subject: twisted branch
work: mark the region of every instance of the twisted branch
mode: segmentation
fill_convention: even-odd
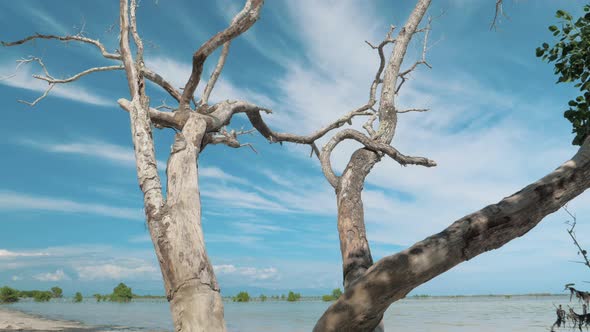
[[[436,166],[436,162],[423,157],[418,157],[406,156],[402,154],[396,149],[390,145],[373,140],[355,129],[345,129],[334,135],[322,150],[320,158],[322,169],[327,179],[332,186],[336,188],[339,182],[339,177],[335,175],[331,165],[330,157],[333,150],[338,144],[345,140],[350,139],[354,140],[364,145],[365,148],[374,152],[379,152],[389,156],[391,158],[403,166],[410,165],[419,165],[427,167],[432,167]]]

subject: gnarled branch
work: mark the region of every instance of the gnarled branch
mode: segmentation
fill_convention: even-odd
[[[321,153],[320,158],[322,169],[329,183],[335,188],[338,186],[339,181],[332,168],[330,159],[333,149],[340,143],[345,140],[350,139],[354,140],[364,145],[366,149],[376,152],[382,153],[389,156],[403,166],[410,164],[428,167],[432,167],[436,166],[436,162],[423,157],[416,157],[406,156],[402,154],[396,149],[388,144],[385,144],[374,140],[353,129],[345,129],[334,135],[324,147]]]

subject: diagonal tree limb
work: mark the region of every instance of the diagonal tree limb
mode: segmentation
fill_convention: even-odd
[[[207,83],[200,101],[198,105],[204,105],[208,103],[208,100],[213,89],[222,70],[226,60],[228,54],[231,41],[227,41],[223,46],[219,60]]]
[[[490,26],[490,30],[498,28],[497,27],[498,18],[501,16],[505,16],[503,9],[503,0],[496,0],[495,9],[495,13],[492,22]]]
[[[148,68],[144,66],[141,69],[143,74],[145,78],[158,85],[171,95],[175,100],[180,101],[181,97],[181,93],[159,74]]]
[[[379,322],[380,317],[390,304],[406,296],[411,290],[457,265],[485,252],[498,248],[510,241],[525,234],[534,227],[546,216],[556,211],[569,201],[590,187],[590,138],[586,141],[572,159],[567,161],[551,173],[514,194],[498,202],[460,219],[441,232],[429,237],[398,253],[384,258],[375,263],[359,278],[350,284],[343,295],[327,309],[316,325],[313,331],[371,331]]]
[[[28,102],[23,100],[16,100],[21,103],[26,104],[32,107],[36,105],[39,102],[48,96],[49,92],[52,90],[55,85],[54,83],[50,83],[47,88],[42,95],[33,101],[32,102]]]
[[[192,63],[192,69],[191,74],[183,90],[182,97],[180,101],[179,109],[182,111],[188,110],[190,102],[199,83],[204,64],[209,55],[215,51],[218,47],[235,38],[247,30],[256,22],[259,17],[264,0],[247,0],[243,9],[234,17],[229,26],[224,30],[218,33],[212,37],[206,42],[194,53]]]

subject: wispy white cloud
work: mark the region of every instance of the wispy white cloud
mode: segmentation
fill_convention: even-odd
[[[135,279],[140,276],[144,278],[148,276],[153,279],[159,277],[159,269],[151,264],[140,264],[133,267],[114,264],[100,264],[102,265],[84,266],[75,268],[81,280],[103,280],[107,279],[114,280]]]
[[[199,167],[199,176],[203,178],[213,179],[217,180],[237,183],[244,184],[248,183],[248,181],[239,177],[229,174],[217,167],[211,166],[209,167]]]
[[[40,25],[46,28],[50,28],[46,31],[43,31],[43,33],[58,34],[62,35],[68,33],[68,28],[51,15],[42,9],[34,6],[26,6],[26,14],[34,17],[36,22]]]
[[[0,64],[0,77],[5,79],[0,79],[0,84],[32,91],[39,92],[39,97],[43,94],[47,88],[47,83],[32,77],[33,74],[43,74],[39,71],[33,71],[29,65],[22,65],[16,73],[15,70],[17,64],[6,62]],[[50,92],[48,96],[51,97],[53,96],[83,103],[101,106],[115,106],[117,101],[98,95],[76,82],[67,84],[57,84]],[[14,72],[14,76],[6,77],[13,74]]]
[[[71,279],[62,269],[58,269],[53,273],[50,272],[37,274],[33,278],[39,281],[45,281],[43,282],[51,281],[53,282],[67,280],[71,280]]]
[[[47,256],[50,254],[46,252],[24,251],[11,251],[3,249],[0,249],[0,259],[5,258],[26,257],[32,257]]]
[[[22,277],[17,275],[13,275],[11,278],[12,281],[19,281],[23,279]]]
[[[81,155],[89,157],[101,159],[131,167],[135,165],[135,157],[132,149],[102,141],[97,140],[80,142],[64,143],[53,142],[51,143],[45,140],[36,140],[24,138],[19,141],[21,144],[47,152],[52,153]]]
[[[227,275],[233,275],[242,277],[254,280],[263,280],[276,279],[280,278],[280,275],[278,269],[274,267],[263,268],[247,267],[242,266],[238,267],[234,265],[230,264],[223,264],[221,265],[214,265],[214,269],[215,273],[221,277]]]
[[[290,211],[288,208],[271,200],[266,198],[251,190],[232,187],[219,187],[217,186],[213,188],[208,188],[201,192],[202,197],[214,200],[216,202],[226,207],[243,208],[255,210],[259,210],[279,212],[286,212]]]
[[[273,224],[268,224],[257,222],[253,222],[242,221],[233,223],[233,226],[237,228],[241,232],[248,234],[264,234],[271,233],[292,231],[291,229],[277,225]]]
[[[128,208],[122,207],[114,207],[109,205],[94,203],[85,203],[64,199],[46,197],[27,194],[9,191],[0,191],[0,210],[9,211],[9,210],[26,211],[36,210],[51,211],[66,213],[91,214],[126,219],[143,220],[143,214],[141,209]]]

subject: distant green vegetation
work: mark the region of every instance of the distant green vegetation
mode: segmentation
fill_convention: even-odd
[[[81,293],[79,292],[77,292],[74,297],[74,302],[77,303],[78,303],[83,301],[83,297]]]
[[[301,296],[299,293],[295,293],[291,291],[288,293],[287,300],[287,301],[291,302],[295,302],[300,300]]]
[[[34,301],[39,302],[48,302],[53,297],[53,293],[50,291],[36,291],[34,295],[33,296]]]
[[[133,297],[132,290],[132,289],[123,283],[120,283],[119,285],[114,288],[113,292],[110,296],[110,301],[115,302],[130,302]]]
[[[261,302],[265,302],[267,300],[267,296],[266,296],[263,294],[262,293],[259,297],[259,298]]]
[[[63,290],[59,287],[56,286],[51,288],[52,297],[55,298],[61,298],[63,295]]]
[[[337,300],[342,294],[342,290],[339,288],[333,290],[331,295],[324,295],[322,296],[322,300],[326,302],[333,301]]]
[[[243,291],[241,292],[240,292],[234,297],[232,298],[233,302],[248,302],[250,301],[250,297],[248,293]]]
[[[413,298],[430,298],[431,296],[427,294],[416,294],[411,296]]]
[[[109,301],[114,302],[125,303],[129,302],[134,298],[161,298],[163,297],[149,296],[140,296],[133,294],[132,289],[123,283],[119,283],[113,290],[112,294],[108,294],[102,295],[97,293],[93,295],[97,302],[104,302]]]
[[[61,288],[57,287],[53,287],[50,291],[32,290],[19,290],[8,287],[2,287],[0,290],[0,303],[8,303],[17,302],[21,298],[31,298],[37,302],[47,302],[51,300],[51,298],[57,298],[62,297],[63,292]]]
[[[0,303],[13,303],[18,301],[19,299],[19,292],[15,289],[8,287],[4,287],[0,288]]]

